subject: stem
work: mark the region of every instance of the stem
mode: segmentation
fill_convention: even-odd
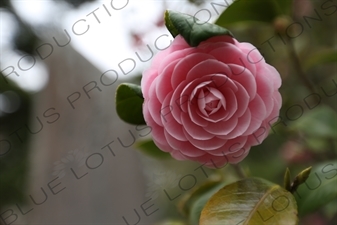
[[[232,164],[232,166],[239,178],[242,179],[247,177],[242,167],[238,164]]]
[[[305,86],[312,92],[314,93],[315,92],[315,88],[314,87],[311,83],[304,71],[302,67],[298,56],[296,53],[295,48],[293,42],[289,39],[291,38],[287,37],[288,43],[288,50],[291,60],[292,58],[293,65],[299,77],[302,81]]]

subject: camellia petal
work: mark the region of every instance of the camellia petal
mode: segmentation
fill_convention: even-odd
[[[166,132],[165,131],[165,136],[169,145],[174,149],[175,149],[179,151],[183,154],[190,157],[197,157],[202,156],[206,154],[206,152],[194,147],[189,141],[180,141],[176,139]]]
[[[197,106],[191,104],[188,106],[188,110],[189,116],[190,117],[192,122],[201,127],[203,127],[207,126],[209,122],[203,119],[203,117],[198,114]]]
[[[156,70],[152,68],[143,72],[143,77],[141,81],[141,84],[142,90],[147,89],[145,90],[149,90],[152,83],[157,77],[158,75]],[[143,97],[146,99],[150,99],[149,93],[148,91],[142,91],[143,93]]]
[[[230,120],[217,122],[215,123],[208,123],[210,124],[206,127],[204,129],[208,132],[215,135],[226,135],[235,129],[236,125],[237,127],[238,119],[236,118],[231,118]]]
[[[229,78],[235,81],[236,81],[242,85],[248,93],[251,99],[253,99],[255,96],[257,91],[257,87],[255,77],[249,70],[242,70],[242,67],[233,64],[229,64],[230,69],[236,74],[240,74],[238,75],[233,75]]]
[[[248,137],[246,136],[240,136],[240,137],[232,139],[228,139],[224,145],[220,148],[213,151],[209,151],[209,153],[215,156],[224,156],[232,154],[241,150],[245,145],[247,141]]]
[[[182,81],[186,80],[186,76],[191,69],[197,64],[203,61],[214,58],[213,57],[213,56],[203,53],[195,53],[185,57],[184,59],[177,63],[176,67],[172,74],[172,76],[171,83],[173,88],[177,87]]]
[[[204,128],[197,125],[191,121],[190,117],[186,114],[182,114],[182,118],[183,126],[186,132],[190,135],[196,139],[201,140],[207,140],[214,137],[215,135],[211,133],[206,131]]]
[[[251,101],[249,105],[249,109],[251,113],[251,118],[249,127],[243,135],[251,134],[252,133],[258,129],[261,125],[263,121],[263,117],[264,119],[266,116],[266,111],[265,106],[261,98],[257,94],[256,97]]]
[[[165,58],[165,59],[160,62],[160,65],[158,69],[158,74],[161,75],[168,65],[172,63],[172,62],[183,58],[187,56],[188,55],[190,55],[193,50],[191,49],[184,49],[182,50],[173,52],[166,57]]]
[[[172,88],[170,80],[171,80],[171,75],[175,67],[177,61],[179,61],[179,59],[177,59],[169,64],[163,71],[161,75],[157,77],[156,93],[155,93],[158,99],[162,102],[163,102],[165,98],[168,94],[172,92],[173,88]]]
[[[186,141],[187,140],[183,132],[183,128],[174,118],[172,114],[172,112],[173,106],[168,105],[172,95],[172,94],[168,96],[165,98],[163,106],[165,107],[160,110],[160,112],[161,120],[165,130],[166,131],[175,138],[182,141]]]
[[[235,114],[237,117],[241,117],[247,110],[246,110],[249,104],[249,102],[251,99],[248,93],[240,83],[237,82],[235,83],[238,89],[235,93],[236,98],[240,100],[240,101],[237,102],[237,110],[235,113]]]
[[[230,74],[230,72],[231,72],[229,67],[215,59],[210,59],[203,61],[194,66],[191,70],[187,73],[186,78],[187,81],[192,81],[198,78],[200,78],[208,74],[208,75],[217,74],[225,74],[223,75]]]
[[[153,97],[149,98],[148,97],[147,103],[149,110],[150,108],[149,112],[153,119],[157,124],[162,126],[162,114],[157,112],[162,112],[162,105],[160,101],[158,99],[155,92],[156,84],[157,80],[156,79],[150,87],[148,94]]]
[[[162,126],[159,126],[152,118],[152,117],[149,112],[148,109],[144,109],[143,111],[144,119],[150,123],[151,125],[152,136],[153,138],[157,143],[161,143],[163,145],[167,144],[167,141],[164,135],[164,129],[163,131]]]
[[[219,138],[226,139],[230,139],[235,138],[245,133],[248,128],[250,124],[251,119],[251,115],[250,111],[247,110],[242,116],[238,118],[238,122],[236,127],[230,132],[226,135],[222,135],[218,136]]]
[[[247,70],[253,72],[255,72],[255,65],[251,63],[247,60],[247,56],[236,46],[232,45],[228,46],[229,45],[220,48],[217,48],[210,52],[210,54],[220,61],[228,65],[231,64],[237,65],[240,69],[235,71],[232,71],[232,73],[235,77],[240,75]],[[222,53],[227,52],[226,55]]]
[[[226,108],[225,113],[226,111],[226,116],[223,117],[223,120],[228,120],[234,115],[238,108],[238,100],[236,94],[235,96],[235,91],[234,91],[231,89],[225,89],[224,87],[224,90],[222,90],[223,95],[226,100]],[[210,116],[210,120],[208,121],[212,121],[217,122],[219,119],[219,115],[215,114]],[[221,117],[223,115],[220,115],[220,119]]]
[[[186,132],[185,134],[189,142],[197,148],[201,149],[205,151],[218,149],[225,145],[225,142],[221,139],[217,138],[219,137],[214,137],[208,140],[198,140],[194,138],[191,136]]]
[[[189,97],[187,96],[181,96],[181,93],[187,84],[187,83],[188,82],[184,81],[175,89],[173,90],[173,94],[171,99],[170,100],[170,105],[172,110],[171,112],[176,121],[181,124],[181,113],[183,113],[183,107],[186,108],[187,108],[187,106],[185,107],[182,105],[186,105],[188,104],[189,100]]]

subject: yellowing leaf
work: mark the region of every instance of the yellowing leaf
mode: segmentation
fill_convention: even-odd
[[[278,185],[260,178],[247,178],[226,186],[218,191],[216,194],[211,197],[205,206],[201,214],[200,221],[200,225],[215,225],[222,224],[245,225],[295,225],[298,223],[296,202],[292,194]]]

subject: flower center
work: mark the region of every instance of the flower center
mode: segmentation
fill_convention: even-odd
[[[202,114],[208,117],[213,114],[217,112],[221,107],[225,107],[225,101],[224,97],[220,91],[214,88],[207,86],[200,90],[198,97],[198,107],[199,109]]]
[[[218,100],[213,100],[207,103],[206,104],[205,110],[211,112],[209,111],[213,111],[214,108],[218,108],[220,101]]]

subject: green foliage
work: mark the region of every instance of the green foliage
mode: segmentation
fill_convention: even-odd
[[[0,117],[0,125],[1,123],[0,135],[2,140],[8,140],[10,143],[10,149],[5,142],[1,142],[0,171],[0,209],[10,204],[21,203],[25,201],[27,197],[26,189],[27,185],[27,175],[29,170],[28,161],[29,150],[28,147],[28,142],[29,134],[27,129],[21,129],[20,134],[21,140],[14,138],[10,138],[12,133],[25,124],[27,124],[30,116],[31,103],[30,96],[11,82],[6,83],[2,78],[0,81],[0,94],[2,94],[9,91],[14,93],[19,96],[20,102],[19,108],[14,113],[3,113]],[[4,75],[0,73],[0,78]]]
[[[337,161],[331,161],[329,162],[321,163],[313,167],[311,174],[307,180],[306,179],[305,185],[301,185],[295,193],[294,193],[298,206],[299,215],[302,216],[314,211],[318,209],[337,198]]]
[[[313,109],[305,114],[295,121],[290,125],[290,130],[301,132],[311,138],[315,138],[319,137],[324,138],[337,138],[337,113],[329,107],[323,105],[314,109]]]
[[[121,119],[128,123],[138,125],[146,125],[145,121],[143,117],[142,109],[142,105],[144,100],[142,95],[141,88],[139,85],[131,84],[127,83],[123,83],[118,86],[116,93],[116,107],[117,113]]]
[[[270,24],[280,15],[289,15],[292,1],[290,0],[281,0],[283,1],[277,0],[237,0],[226,9],[220,16],[216,22],[217,25],[226,27],[226,26],[234,24],[240,22],[262,22]]]
[[[153,141],[154,140],[146,140],[142,141],[138,141],[135,145],[135,147],[139,149],[145,154],[154,158],[161,159],[170,159],[172,158],[170,154],[166,152],[164,152],[157,147]]]
[[[202,22],[196,18],[192,16],[185,14],[180,13],[169,10],[165,11],[165,24],[168,30],[169,30],[173,37],[175,37],[179,34],[182,35],[186,42],[192,47],[198,46],[200,42],[204,41],[214,36],[223,35],[228,35],[233,36],[230,31],[217,25],[204,22]]]
[[[268,224],[272,225],[277,224],[285,224],[290,225],[298,223],[296,201],[291,193],[277,185],[260,178],[247,178],[226,186],[219,190],[216,194],[211,197],[202,211],[200,219],[200,225],[225,224],[255,224],[264,225]]]
[[[209,198],[214,194],[221,188],[226,184],[222,178],[218,176],[213,176],[215,177],[211,178],[206,182],[196,187],[192,190],[186,194],[180,202],[179,207],[179,211],[189,219],[190,224],[194,225],[198,225],[201,212]]]
[[[337,50],[331,49],[327,50],[321,50],[317,52],[314,53],[307,58],[304,65],[304,68],[309,69],[318,65],[330,63],[337,63]]]
[[[221,188],[226,184],[224,183],[218,183],[203,193],[199,197],[194,200],[193,204],[191,204],[191,207],[189,215],[189,222],[193,225],[199,225],[200,216],[203,209],[210,198]]]

